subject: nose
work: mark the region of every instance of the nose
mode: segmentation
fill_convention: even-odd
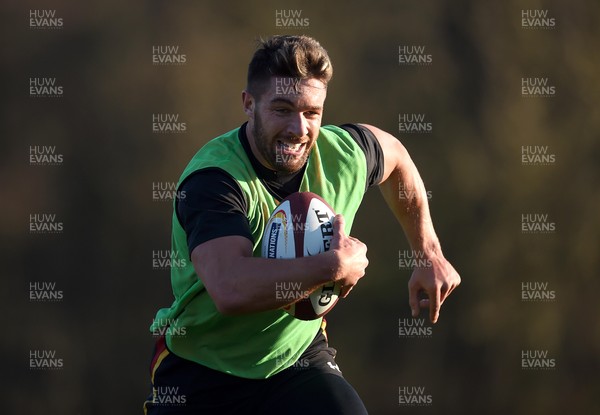
[[[308,122],[306,118],[302,112],[295,112],[289,119],[287,127],[287,134],[291,137],[301,138],[302,137],[307,136],[309,131],[308,126]]]

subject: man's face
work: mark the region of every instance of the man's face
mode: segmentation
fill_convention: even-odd
[[[309,79],[299,80],[295,78],[277,77],[272,77],[268,88],[257,101],[247,92],[243,94],[245,111],[250,117],[248,126],[249,132],[248,136],[253,152],[260,162],[268,168],[281,172],[290,173],[300,170],[306,162],[319,134],[321,123],[324,103],[326,96],[326,85],[316,79]]]

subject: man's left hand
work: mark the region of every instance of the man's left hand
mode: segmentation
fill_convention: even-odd
[[[436,323],[439,317],[441,305],[454,289],[460,284],[461,280],[460,276],[451,264],[440,253],[427,257],[430,266],[415,268],[408,283],[409,293],[409,302],[413,317],[417,317],[420,312],[420,308],[429,308],[431,322]],[[428,298],[419,298],[419,294],[425,294]]]

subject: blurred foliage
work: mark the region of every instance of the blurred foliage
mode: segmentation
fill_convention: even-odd
[[[2,6],[3,95],[0,152],[4,286],[2,293],[7,331],[2,347],[7,372],[5,405],[9,413],[89,414],[138,413],[149,390],[148,368],[153,341],[147,330],[157,308],[171,304],[168,272],[151,269],[152,251],[170,248],[171,204],[152,201],[152,183],[176,181],[192,154],[208,140],[243,123],[240,95],[256,37],[286,32],[274,25],[275,10],[301,10],[311,25],[304,32],[317,38],[330,52],[335,70],[326,106],[325,123],[366,122],[396,134],[410,152],[432,194],[431,211],[445,253],[462,275],[463,283],[445,304],[431,339],[406,339],[398,337],[398,320],[409,316],[406,283],[411,273],[398,269],[398,251],[409,247],[376,189],[368,192],[353,233],[368,244],[371,264],[359,287],[328,316],[331,344],[339,350],[338,362],[373,414],[418,413],[557,414],[567,412],[592,413],[599,410],[600,320],[595,304],[599,283],[600,167],[600,103],[599,3],[593,0],[408,2],[402,1],[266,1],[259,4],[243,1],[54,2],[8,2]],[[27,232],[30,213],[53,213],[65,223],[63,234],[35,236]],[[28,352],[33,349],[54,349],[65,361],[62,371],[28,371]],[[30,281],[55,281],[65,294],[59,303],[33,303],[27,298]],[[62,98],[29,98],[28,79],[37,76],[54,76],[65,91]],[[424,386],[434,399],[431,408],[398,407],[398,386]],[[187,124],[186,134],[155,134],[150,130],[153,113],[177,113]],[[424,45],[434,60],[430,66],[398,66],[398,45]],[[28,26],[29,9],[53,9],[65,21],[60,30],[31,30]],[[154,45],[178,45],[188,59],[182,66],[155,66],[150,62]],[[424,113],[433,126],[431,134],[401,134],[398,130],[398,113]],[[521,350],[547,350],[558,366],[552,371],[521,370]],[[521,214],[544,213],[557,225],[555,234],[521,234]],[[547,77],[558,93],[552,98],[521,97],[522,77]],[[556,294],[555,302],[521,302],[521,282],[545,281]],[[521,146],[549,146],[557,161],[549,166],[521,166]],[[29,166],[29,146],[53,145],[65,160],[60,166]],[[557,23],[553,29],[523,29],[520,22],[522,9],[547,10]]]

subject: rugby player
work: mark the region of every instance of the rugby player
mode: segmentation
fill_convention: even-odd
[[[348,234],[366,189],[378,185],[414,251],[419,251],[431,266],[415,268],[409,281],[409,304],[414,318],[425,307],[433,324],[438,320],[441,305],[461,281],[453,266],[445,259],[433,227],[423,182],[407,151],[397,138],[368,124],[321,125],[328,84],[334,71],[326,50],[314,39],[306,36],[277,35],[261,41],[249,64],[246,89],[242,93],[242,105],[248,120],[243,125],[208,142],[194,156],[179,179],[177,190],[182,196],[175,201],[172,229],[172,249],[177,258],[188,258],[186,266],[172,267],[171,278],[175,299],[171,307],[159,310],[150,329],[164,333],[157,341],[151,365],[152,393],[143,407],[148,414],[364,414],[368,412],[354,388],[345,380],[335,360],[336,350],[329,346],[323,319],[302,322],[281,309],[303,297],[301,292],[284,303],[275,293],[277,284],[298,283],[306,293],[329,281],[339,281],[342,285],[341,297],[346,297],[364,275],[368,263],[365,244]],[[296,191],[311,191],[323,197],[337,213],[330,250],[315,256],[292,259],[260,259],[262,233],[270,214],[281,200]],[[412,190],[407,198],[398,198],[399,185]]]

